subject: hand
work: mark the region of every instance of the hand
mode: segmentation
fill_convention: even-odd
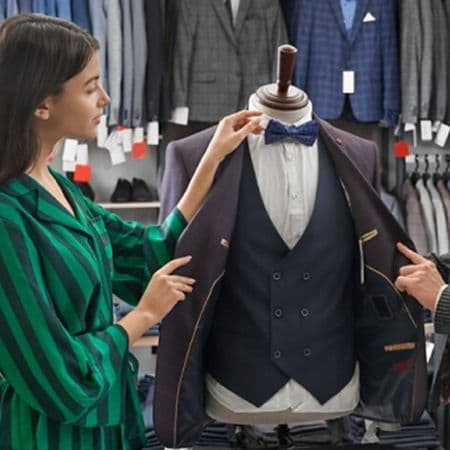
[[[414,297],[425,307],[433,311],[435,310],[437,296],[441,288],[445,283],[433,262],[423,257],[399,242],[396,248],[414,264],[400,267],[399,275],[395,282],[395,286],[402,292],[406,291],[410,295]]]
[[[216,163],[220,163],[226,156],[239,146],[240,143],[251,133],[260,133],[263,129],[260,123],[260,117],[262,113],[257,111],[242,110],[238,112],[224,117],[219,123],[215,133],[205,153],[205,157],[213,158]]]
[[[186,293],[192,292],[195,281],[193,278],[175,275],[171,275],[176,269],[189,263],[191,259],[191,255],[172,260],[154,273],[135,311],[142,312],[148,316],[151,323],[156,323],[161,321],[172,309],[176,303],[185,299]]]

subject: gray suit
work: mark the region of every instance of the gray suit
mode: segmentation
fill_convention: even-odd
[[[142,126],[143,117],[142,117],[144,101],[144,91],[147,55],[147,46],[145,20],[145,13],[143,0],[134,0],[131,2],[132,10],[133,36],[133,57],[134,63],[133,86],[133,99],[132,122],[132,127]]]
[[[419,0],[400,0],[400,18],[401,66],[402,100],[402,121],[405,123],[416,123],[418,119],[420,62],[422,51],[420,13],[419,4]]]
[[[121,96],[122,66],[122,39],[121,16],[121,12],[119,0],[106,0],[107,34],[107,56],[108,66],[109,92],[111,99],[109,119],[109,126],[119,124],[119,119]]]
[[[127,126],[131,125],[132,104],[133,86],[133,69],[134,71],[132,25],[131,14],[131,7],[130,0],[121,0],[123,32],[123,55],[122,90],[121,113],[121,123]]]
[[[445,117],[447,100],[448,54],[448,45],[447,18],[445,9],[442,0],[433,0],[431,3],[433,15],[433,69],[433,76],[432,99],[430,118],[433,120],[443,121]]]
[[[241,0],[234,28],[223,0],[181,0],[179,7],[174,53],[172,89],[173,95],[172,106],[189,106],[189,120],[208,122],[219,120],[224,116],[244,106],[252,92],[259,86],[272,82],[275,74],[277,46],[287,41],[285,27],[279,3],[272,0]]]
[[[433,73],[433,14],[431,9],[429,0],[419,0],[420,4],[420,10],[422,45],[420,76],[420,118],[425,119],[429,118],[432,91]]]

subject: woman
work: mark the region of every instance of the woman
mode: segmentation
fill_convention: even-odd
[[[100,69],[96,51],[99,45],[90,35],[71,23],[43,16],[19,15],[6,20],[0,27],[0,371],[0,446],[2,450],[55,449],[74,450],[139,449],[143,444],[143,427],[134,379],[137,364],[127,350],[150,326],[160,321],[185,294],[193,290],[195,280],[171,273],[189,262],[189,256],[170,261],[178,237],[196,212],[210,188],[218,164],[251,132],[260,132],[258,113],[243,111],[227,117],[221,121],[192,181],[177,207],[160,227],[146,227],[140,224],[125,222],[84,198],[75,186],[48,166],[49,157],[56,143],[65,136],[94,139],[101,113],[110,100],[99,81]],[[112,320],[112,292],[137,307],[115,325]]]

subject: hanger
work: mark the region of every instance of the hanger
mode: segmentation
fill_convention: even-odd
[[[425,170],[422,176],[424,183],[430,178],[430,173],[428,172],[429,168],[429,155],[427,154],[424,155],[425,165]]]
[[[450,154],[446,154],[445,157],[446,164],[444,172],[443,177],[444,182],[447,183],[450,179]]]
[[[436,184],[438,180],[442,179],[442,175],[439,170],[440,168],[440,156],[437,152],[435,155],[436,166],[432,177],[433,179],[433,183]]]
[[[420,177],[419,170],[419,166],[420,160],[419,162],[419,157],[416,153],[414,160],[415,158],[415,165],[414,170],[410,175],[409,177],[412,183],[414,186]]]

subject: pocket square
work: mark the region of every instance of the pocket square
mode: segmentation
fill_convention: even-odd
[[[376,21],[376,19],[374,15],[372,13],[368,12],[367,12],[363,19],[363,22],[366,23]]]

